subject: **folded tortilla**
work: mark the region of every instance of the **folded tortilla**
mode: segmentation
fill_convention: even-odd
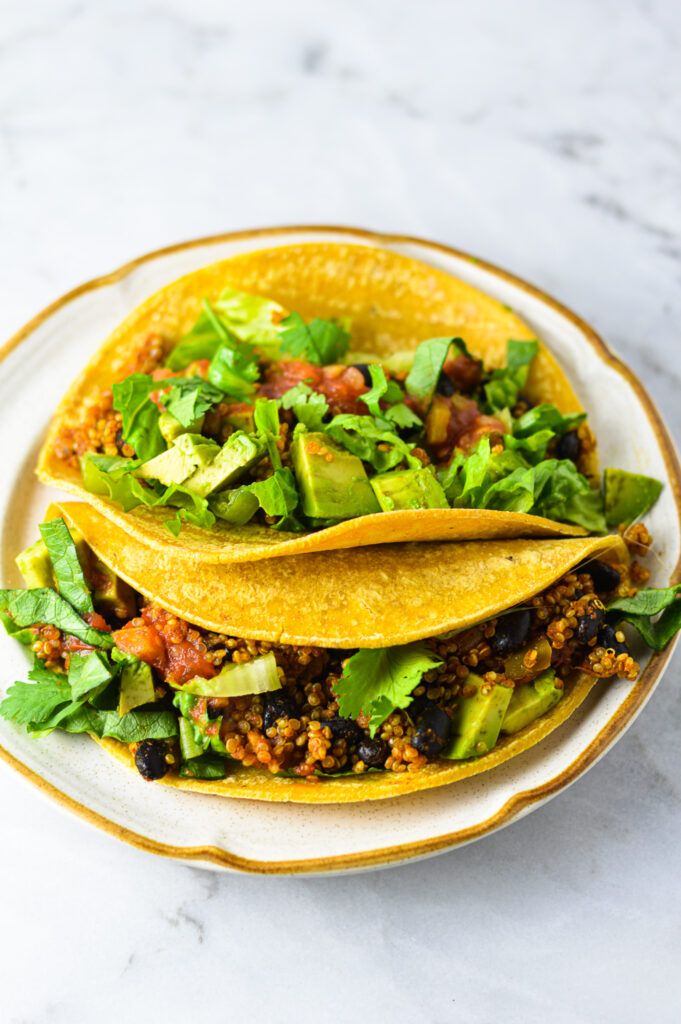
[[[132,312],[103,345],[65,395],[50,426],[37,468],[40,479],[91,503],[109,519],[156,550],[172,548],[178,557],[192,561],[230,563],[384,543],[528,536],[581,536],[583,528],[524,514],[483,510],[431,509],[388,512],[357,518],[308,534],[281,532],[257,524],[235,527],[219,521],[210,531],[185,524],[176,539],[164,524],[169,510],[138,507],[126,513],[115,503],[85,490],[78,470],[57,457],[53,445],[63,429],[81,422],[85,408],[121,377],[150,333],[158,333],[175,345],[198,319],[204,297],[214,302],[226,286],[268,297],[308,318],[351,317],[353,350],[384,356],[415,348],[423,340],[438,336],[460,336],[488,368],[504,364],[507,339],[530,340],[535,334],[509,308],[469,285],[433,267],[381,248],[333,243],[312,243],[261,250],[218,262],[169,284]],[[533,403],[552,402],[564,413],[582,411],[579,402],[553,355],[540,343],[524,392]]]
[[[465,628],[525,602],[584,560],[605,554],[613,562],[627,562],[626,548],[619,537],[410,544],[366,548],[360,553],[344,550],[262,561],[252,565],[196,563],[191,569],[170,550],[156,553],[85,503],[68,502],[50,507],[46,519],[60,515],[79,530],[100,559],[138,591],[193,624],[226,634],[281,643],[347,648],[389,646]],[[215,782],[167,777],[160,781],[184,790],[264,800],[321,803],[336,803],[386,798],[449,783],[489,769],[530,748],[561,724],[585,699],[595,680],[585,674],[575,674],[559,704],[518,733],[503,737],[485,757],[464,762],[442,759],[412,773],[380,772],[312,780],[277,777],[266,771],[234,764],[226,779]],[[134,768],[128,746],[106,738],[99,743]]]

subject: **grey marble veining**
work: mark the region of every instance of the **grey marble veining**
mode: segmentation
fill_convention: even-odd
[[[275,223],[345,223],[434,237],[502,265],[551,292],[590,321],[643,379],[677,438],[681,436],[681,13],[677,0],[577,0],[570,4],[491,0],[476,3],[264,0],[244,4],[181,0],[100,2],[35,1],[0,5],[0,339],[65,290],[150,249],[202,234]],[[323,879],[220,877],[140,854],[72,820],[7,771],[1,771],[0,1018],[13,1024],[73,1024],[145,1019],[338,1021],[407,1019],[468,1024],[678,1021],[680,1004],[681,897],[680,668],[677,654],[660,689],[626,736],[586,777],[539,812],[474,846],[425,862],[381,873]]]

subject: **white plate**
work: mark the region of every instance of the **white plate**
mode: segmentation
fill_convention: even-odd
[[[58,734],[35,742],[5,720],[0,720],[0,756],[55,799],[99,827],[142,848],[209,867],[267,873],[325,872],[381,866],[436,853],[478,838],[530,812],[584,773],[619,737],[647,701],[672,651],[649,660],[635,685],[623,680],[596,687],[587,703],[559,729],[533,749],[494,770],[441,789],[363,805],[323,806],[271,804],[198,796],[148,784],[116,762],[86,737]],[[553,350],[574,384],[599,440],[601,463],[648,473],[667,482],[661,498],[647,521],[656,540],[652,584],[663,585],[680,577],[681,504],[679,463],[666,429],[645,390],[586,324],[548,297],[510,275],[459,252],[424,241],[339,228],[292,228],[239,233],[180,245],[144,257],[63,297],[34,319],[0,350],[0,435],[4,454],[0,464],[0,568],[2,587],[21,585],[13,560],[16,553],[35,538],[36,526],[49,500],[58,495],[37,483],[32,472],[40,442],[53,410],[65,390],[109,332],[150,293],[183,274],[236,253],[279,244],[326,240],[376,244],[427,262],[477,286],[515,309]],[[0,637],[0,687],[26,675],[25,652],[2,633]]]

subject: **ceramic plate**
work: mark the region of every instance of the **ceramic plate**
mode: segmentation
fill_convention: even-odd
[[[198,796],[148,784],[116,762],[85,737],[58,734],[36,742],[0,719],[0,757],[64,806],[113,835],[149,851],[213,868],[266,873],[325,872],[382,866],[429,855],[475,840],[529,813],[578,778],[617,740],[651,696],[671,651],[648,660],[636,684],[622,680],[595,688],[589,700],[556,732],[528,752],[485,774],[436,790],[362,805],[322,806],[269,804]],[[252,249],[290,243],[329,240],[377,245],[420,259],[477,286],[513,308],[553,350],[575,386],[599,440],[601,463],[646,473],[666,481],[662,497],[647,520],[655,539],[654,586],[681,579],[680,540],[681,497],[679,463],[666,429],[643,387],[585,323],[553,300],[511,275],[462,253],[422,240],[334,228],[288,228],[240,233],[191,242],[151,254],[69,293],[36,317],[0,350],[0,436],[6,440],[0,465],[0,570],[2,587],[21,585],[13,556],[36,536],[36,526],[49,500],[59,496],[36,482],[33,469],[40,443],[53,409],[65,390],[109,332],[141,301],[170,281],[211,262]],[[25,652],[2,633],[0,637],[0,690],[26,673]]]

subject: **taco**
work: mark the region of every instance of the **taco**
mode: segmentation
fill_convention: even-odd
[[[275,559],[248,566],[199,564],[193,573],[170,550],[152,559],[148,548],[84,503],[50,508],[40,540],[16,559],[30,589],[0,591],[0,617],[9,633],[34,651],[30,683],[14,683],[0,706],[0,714],[41,737],[56,728],[89,735],[148,780],[205,793],[266,800],[329,803],[386,798],[445,784],[488,770],[535,745],[569,716],[594,686],[619,676],[634,680],[639,670],[621,623],[633,622],[648,646],[661,650],[681,625],[680,586],[663,590],[637,589],[645,573],[629,560],[626,544],[618,537],[407,545],[311,554],[301,559]],[[644,551],[651,539],[639,525],[631,538]]]
[[[180,557],[211,562],[234,562],[383,543],[527,536],[554,536],[604,532],[612,519],[597,487],[595,443],[576,396],[552,355],[507,307],[435,268],[385,250],[355,245],[308,244],[251,253],[217,263],[170,284],[136,309],[106,342],[68,392],[53,421],[38,464],[40,478],[86,500],[129,533],[160,551],[171,546]],[[639,478],[626,484],[636,495],[639,516],[659,494],[658,482]]]

